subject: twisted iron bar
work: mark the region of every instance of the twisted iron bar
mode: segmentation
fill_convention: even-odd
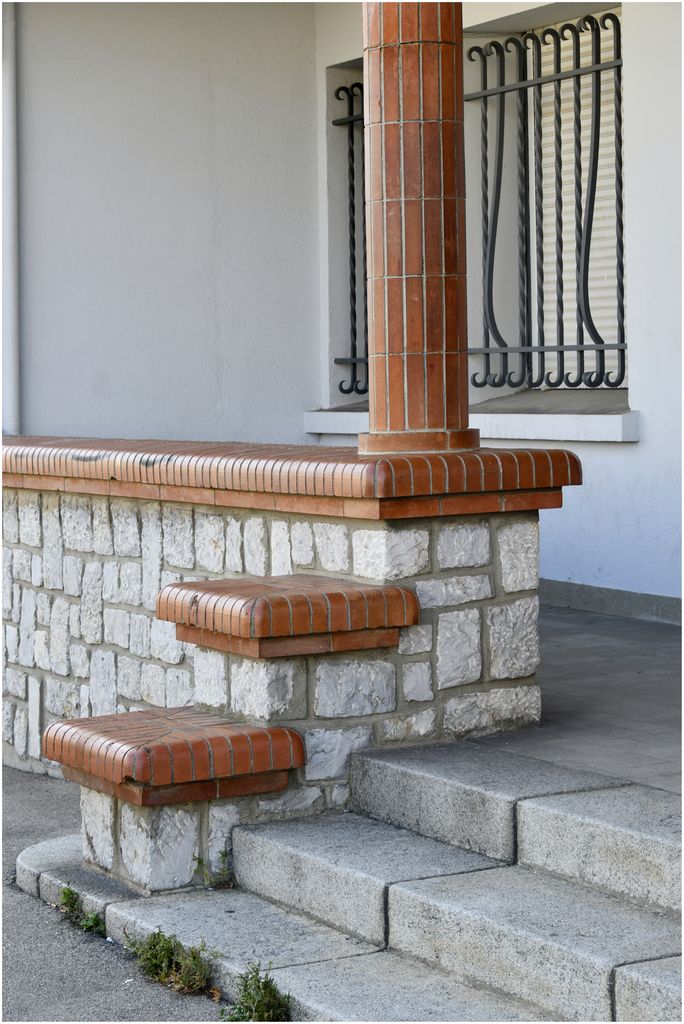
[[[544,262],[543,183],[542,148],[542,86],[538,85],[534,87],[534,168],[535,192],[536,272],[537,337],[539,370],[537,375],[530,375],[529,387],[539,387],[544,381],[545,374],[544,333]],[[542,45],[539,37],[531,32],[522,37],[525,44],[531,44],[534,52],[534,77],[540,78],[542,73]],[[530,374],[533,372],[530,358]]]
[[[565,370],[564,335],[564,300],[563,277],[564,270],[563,247],[563,190],[562,127],[561,98],[561,83],[558,79],[554,84],[554,180],[555,202],[556,290],[556,322],[557,342],[559,349],[556,360],[556,376],[550,371],[546,374],[545,382],[548,387],[557,388],[563,383]],[[561,37],[555,29],[546,29],[542,36],[544,43],[552,42],[554,53],[554,73],[561,73]]]
[[[615,122],[615,194],[616,232],[616,281],[617,303],[617,339],[619,344],[625,343],[624,315],[624,236],[623,175],[622,99],[621,66],[616,66],[614,70]],[[613,58],[617,60],[621,59],[621,28],[619,19],[612,12],[601,16],[600,23],[604,29],[611,25],[613,32]],[[609,372],[606,376],[605,383],[608,387],[617,388],[624,382],[626,371],[626,355],[624,349],[618,349],[618,368],[616,376],[612,377]]]
[[[518,96],[517,141],[517,165],[518,185],[517,189],[518,239],[518,321],[519,346],[523,348],[531,348],[530,326],[531,316],[531,300],[529,283],[531,275],[529,241],[529,209],[528,198],[529,162],[527,145],[528,133],[527,92],[520,88]],[[526,49],[522,41],[516,37],[510,37],[504,44],[506,51],[517,50],[517,74],[519,83],[525,81],[527,77]],[[519,387],[530,382],[531,374],[531,353],[520,351],[520,375],[516,378],[512,370],[507,376],[507,384],[511,387]]]
[[[479,379],[476,371],[472,376],[472,384],[478,388],[486,386],[491,370],[490,339],[486,313],[486,274],[489,231],[489,166],[488,97],[483,97],[481,102],[480,131],[481,153],[481,213],[482,235],[482,285],[483,321],[482,326],[484,369],[484,376]],[[467,57],[470,62],[475,61],[476,57],[480,57],[481,85],[483,90],[487,89],[487,70],[486,55],[481,47],[475,46],[468,50]]]

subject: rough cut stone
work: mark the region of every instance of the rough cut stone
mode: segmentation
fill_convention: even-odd
[[[50,671],[51,667],[49,648],[49,633],[44,630],[36,630],[34,642],[34,658],[36,667],[46,671]]]
[[[31,552],[21,548],[15,548],[12,557],[12,572],[13,578],[27,583],[31,582],[31,563],[32,557]]]
[[[17,707],[15,712],[14,721],[14,729],[13,744],[16,752],[19,757],[24,758],[27,752],[28,726],[28,719],[27,710],[21,707]]]
[[[484,735],[504,729],[516,728],[526,725],[539,723],[541,714],[541,697],[539,687],[532,685],[492,689],[484,692],[469,693],[459,697],[452,698],[446,702],[444,714],[444,731],[455,736],[472,735]]]
[[[18,628],[14,625],[8,624],[4,626],[4,633],[6,654],[8,662],[16,662],[18,656],[19,638]]]
[[[165,561],[169,564],[181,568],[194,568],[193,523],[193,516],[192,509],[164,504],[162,508],[163,536],[163,549]]]
[[[166,706],[165,670],[160,666],[152,664],[143,664],[141,670],[140,684],[142,700],[157,707],[162,707]]]
[[[12,561],[12,548],[3,547],[2,583],[3,617],[11,616],[13,603],[13,584]]]
[[[162,540],[160,506],[156,503],[147,502],[142,506],[141,517],[142,541],[142,598],[143,604],[147,609],[154,611],[156,607],[156,601],[160,586],[162,559]]]
[[[315,714],[320,717],[353,717],[395,710],[396,700],[395,667],[391,663],[373,660],[335,660],[322,660],[316,668]]]
[[[230,853],[232,846],[232,831],[240,822],[240,808],[234,801],[211,801],[208,805],[208,829],[207,856],[209,870],[213,873],[220,873],[228,870],[230,863]]]
[[[96,649],[92,653],[91,659],[90,682],[90,696],[93,715],[112,714],[116,712],[116,661],[114,653]]]
[[[408,701],[425,701],[433,699],[432,682],[432,669],[430,663],[426,662],[405,662],[403,666],[403,688],[404,698]]]
[[[21,616],[22,590],[20,583],[14,583],[12,587],[12,597],[11,620],[14,623],[19,623]]]
[[[60,718],[72,718],[78,716],[79,706],[79,686],[71,683],[67,680],[57,678],[53,676],[47,676],[45,680],[45,706],[48,711]]]
[[[41,529],[40,494],[36,492],[20,492],[18,498],[19,539],[20,543],[33,547],[38,547],[42,544]]]
[[[62,494],[60,500],[60,510],[64,545],[67,549],[84,552],[93,552],[92,510],[91,499],[87,496]]]
[[[179,888],[190,883],[195,872],[199,848],[199,812],[197,808],[184,807],[138,808],[122,802],[120,817],[120,848],[122,862],[132,881],[150,890]]]
[[[539,662],[538,614],[539,610],[539,599],[535,596],[522,598],[504,605],[488,608],[486,614],[490,653],[490,672],[493,679],[519,678],[531,675],[535,672]]]
[[[305,786],[290,789],[277,796],[257,800],[257,814],[267,816],[269,820],[303,816],[312,812],[322,810],[324,805],[324,798],[320,787]]]
[[[294,522],[291,526],[290,532],[291,542],[292,558],[295,564],[301,567],[312,567],[314,559],[314,547],[313,532],[310,524],[306,522]]]
[[[491,561],[491,552],[489,526],[485,523],[464,523],[453,525],[446,525],[438,528],[437,545],[437,561],[440,569],[445,569],[484,566]]]
[[[268,574],[268,558],[267,535],[265,520],[260,517],[250,516],[244,524],[243,536],[244,550],[244,560],[246,572],[256,576],[264,576]]]
[[[231,662],[231,710],[249,717],[261,719],[306,717],[306,670],[304,664],[298,660],[291,661],[282,658],[257,660],[248,658],[233,658]]]
[[[29,589],[24,589],[21,595],[21,607],[19,625],[19,646],[18,661],[22,666],[33,667],[34,663],[34,641],[36,625],[36,592]]]
[[[4,742],[12,743],[14,735],[14,722],[16,707],[16,703],[5,699],[2,706],[2,736]]]
[[[88,685],[80,685],[80,695],[79,699],[80,703],[80,718],[86,718],[90,717],[90,691]]]
[[[130,625],[130,614],[124,610],[118,609],[106,608],[104,611],[104,636],[105,642],[128,650],[129,643]]]
[[[196,564],[197,568],[219,573],[223,571],[225,559],[225,535],[223,519],[220,515],[197,513],[195,517],[195,538]]]
[[[63,597],[56,597],[52,605],[50,628],[49,652],[51,669],[58,675],[69,675],[69,659],[68,655],[69,639],[69,602]]]
[[[119,603],[135,606],[140,606],[142,598],[142,568],[140,564],[135,562],[127,562],[120,565],[119,578],[119,586],[118,599]]]
[[[539,525],[536,520],[528,522],[517,522],[501,526],[497,532],[499,551],[499,563],[501,583],[506,593],[537,589],[538,585],[539,565]]]
[[[23,700],[26,699],[27,674],[12,668],[6,668],[3,677],[3,693],[17,697]]]
[[[84,560],[76,556],[66,555],[63,561],[63,587],[65,594],[76,597],[80,596],[82,587],[82,581],[84,569]]]
[[[41,555],[33,554],[31,560],[31,570],[30,581],[34,587],[41,587],[43,583],[43,559]]]
[[[82,637],[80,624],[81,620],[81,609],[79,604],[71,604],[69,612],[69,631],[72,638],[80,639]]]
[[[189,671],[182,669],[169,668],[166,673],[166,703],[168,707],[192,706],[194,702],[194,687],[192,675]]]
[[[36,760],[41,758],[41,681],[36,677],[29,674],[28,683],[28,728],[27,747],[28,755]]]
[[[195,699],[197,703],[208,705],[215,708],[224,708],[227,701],[228,692],[227,669],[227,657],[221,653],[197,648],[194,661],[195,691]]]
[[[90,562],[85,565],[83,580],[81,604],[81,630],[83,638],[86,642],[95,644],[102,642],[103,626],[102,588],[103,575],[102,564],[98,562]]]
[[[142,695],[141,692],[141,663],[136,659],[121,655],[118,659],[117,670],[117,688],[119,696],[122,696],[132,700],[140,700]]]
[[[225,551],[225,567],[227,571],[243,573],[242,541],[242,529],[240,521],[233,517],[226,517],[226,524]]]
[[[44,493],[43,498],[43,566],[44,584],[47,589],[56,590],[62,589],[63,543],[60,521],[59,508],[59,494]]]
[[[2,531],[3,539],[9,544],[15,544],[19,542],[18,498],[17,492],[5,488],[3,495],[3,516]]]
[[[292,573],[292,565],[288,522],[281,520],[276,520],[271,523],[270,537],[271,551],[271,575],[288,575]]]
[[[150,657],[151,630],[151,621],[149,617],[144,615],[131,614],[130,621],[130,629],[129,648],[132,654],[142,657]]]
[[[141,554],[140,531],[137,509],[133,502],[123,499],[112,498],[111,503],[111,514],[113,530],[113,541],[114,551],[116,555],[137,557]]]
[[[38,592],[37,597],[36,609],[37,611],[37,623],[44,626],[49,626],[51,613],[51,597],[43,592]],[[78,607],[75,605],[71,607]]]
[[[439,689],[475,682],[479,679],[482,671],[482,659],[480,629],[480,609],[467,609],[443,614],[439,616],[437,635],[437,684]]]
[[[116,801],[114,797],[81,786],[80,806],[81,812],[81,830],[84,860],[108,870],[112,869],[114,864],[115,842],[114,836]]]
[[[398,647],[398,653],[404,655],[409,655],[422,653],[426,653],[432,650],[433,639],[432,638],[432,625],[429,623],[405,628],[400,631]]]
[[[408,716],[385,720],[380,724],[381,735],[384,741],[391,742],[399,742],[431,735],[434,731],[436,720],[436,712],[432,707]]]
[[[366,578],[389,580],[414,576],[426,570],[429,566],[429,534],[427,530],[385,528],[374,530],[357,530],[353,532],[352,541],[354,565],[354,575]]]
[[[88,678],[90,671],[90,653],[87,647],[77,644],[71,644],[69,648],[69,656],[71,667],[71,674],[78,678]]]
[[[109,555],[113,554],[113,538],[108,499],[100,497],[93,497],[92,502],[93,524],[93,549],[96,554]]]
[[[176,639],[175,623],[154,619],[151,624],[150,643],[150,652],[153,657],[170,664],[177,664],[181,662],[183,657],[183,650],[182,643]]]
[[[349,535],[347,527],[341,524],[316,522],[313,526],[316,547],[321,568],[328,572],[349,571]]]
[[[305,776],[306,780],[332,779],[345,777],[348,769],[349,758],[352,751],[370,746],[372,731],[370,727],[359,727],[357,728],[337,730],[323,729],[307,730],[304,735],[307,758]]]
[[[429,608],[455,606],[474,601],[490,598],[493,594],[491,577],[488,575],[454,576],[438,578],[416,582],[416,591],[421,607],[425,609]]]

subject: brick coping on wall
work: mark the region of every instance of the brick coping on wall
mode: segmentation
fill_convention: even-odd
[[[4,484],[11,487],[106,495],[375,520],[530,510],[561,506],[563,486],[581,484],[581,467],[578,457],[566,450],[481,448],[432,454],[360,455],[356,448],[254,444],[227,442],[197,442],[16,436],[3,439]]]

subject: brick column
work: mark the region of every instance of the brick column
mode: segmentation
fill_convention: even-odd
[[[468,428],[468,396],[466,318],[465,205],[463,146],[462,36],[461,3],[364,3],[365,128],[368,274],[370,432],[359,437],[359,451],[366,453],[432,451],[478,447],[479,432]]]

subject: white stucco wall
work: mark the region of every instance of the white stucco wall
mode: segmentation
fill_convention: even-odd
[[[108,436],[305,441],[301,411],[318,402],[319,370],[315,40],[315,13],[313,4],[84,4],[17,4],[19,69],[22,397],[24,432]]]

